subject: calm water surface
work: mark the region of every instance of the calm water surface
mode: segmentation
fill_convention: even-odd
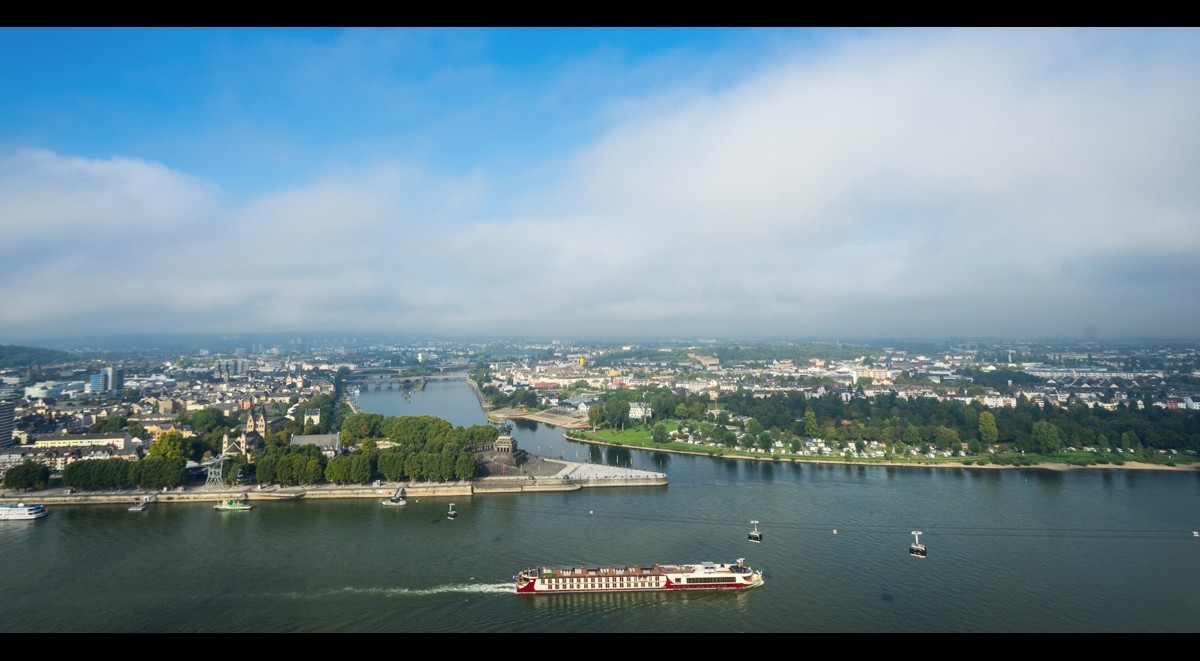
[[[577,492],[456,497],[457,521],[443,518],[449,499],[411,499],[405,508],[383,508],[375,500],[257,503],[251,512],[214,512],[210,505],[152,505],[145,513],[129,513],[124,506],[58,506],[42,521],[0,523],[0,553],[9,561],[0,576],[0,629],[7,631],[849,631],[1200,631],[1200,538],[1200,476],[1194,473],[938,469],[771,464],[591,446],[568,442],[555,427],[518,423],[514,433],[523,448],[551,456],[668,471],[668,488],[590,489]],[[764,587],[739,594],[608,594],[519,597],[510,593],[513,573],[534,564],[644,564],[656,562],[730,561],[742,557],[766,573]],[[362,409],[390,415],[431,414],[463,426],[486,421],[471,390],[462,382],[434,382],[407,397],[397,391],[363,392],[358,399]],[[920,561],[907,554],[911,530],[923,530],[930,557]],[[746,541],[750,519],[760,520],[764,544]]]

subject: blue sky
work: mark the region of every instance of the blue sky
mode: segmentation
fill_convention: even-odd
[[[38,146],[95,159],[121,155],[155,161],[214,182],[241,197],[269,188],[302,184],[333,168],[395,158],[416,163],[433,172],[454,173],[479,168],[520,170],[583,146],[613,124],[624,100],[633,101],[678,86],[716,89],[736,82],[741,72],[780,51],[826,39],[822,31],[689,29],[530,29],[315,29],[273,30],[141,29],[7,30],[0,34],[10,56],[0,63],[3,87],[4,146]]]
[[[0,221],[9,239],[0,251],[0,340],[86,332],[328,329],[606,337],[1076,335],[1093,323],[1103,335],[1197,336],[1200,299],[1183,294],[1200,273],[1200,56],[1200,33],[1194,30],[415,29],[0,29]]]

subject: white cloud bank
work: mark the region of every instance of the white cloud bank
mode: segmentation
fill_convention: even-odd
[[[230,205],[216,186],[134,158],[90,161],[37,150],[0,156],[0,210],[5,238],[0,253],[0,335],[96,331],[341,329],[592,336],[808,336],[1075,335],[1092,323],[1105,335],[1198,335],[1200,228],[1200,35],[1193,31],[985,31],[886,33],[847,41],[820,56],[784,61],[722,91],[620,101],[623,118],[542,189],[524,191],[518,210],[487,208],[489,172],[437,179],[410,165],[378,164],[336,173],[303,188],[265,193],[244,204]]]

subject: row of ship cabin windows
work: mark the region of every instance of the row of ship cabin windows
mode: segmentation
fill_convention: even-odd
[[[607,588],[618,587],[635,587],[640,588],[661,586],[661,578],[656,578],[652,581],[637,581],[625,578],[599,579],[593,577],[588,579],[568,578],[551,578],[545,579],[550,589],[575,589],[601,587]],[[736,578],[716,577],[693,577],[683,579],[686,584],[703,584],[732,583],[736,582]]]
[[[652,580],[636,580],[628,578],[601,578],[591,577],[586,579],[578,578],[550,578],[544,579],[551,589],[573,589],[599,587],[656,587],[661,586],[661,578],[657,577]]]

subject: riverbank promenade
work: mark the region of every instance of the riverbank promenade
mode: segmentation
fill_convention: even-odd
[[[599,464],[576,464],[564,470],[563,477],[568,477],[577,480],[617,480],[661,478],[663,480],[667,479],[666,474],[657,472]]]
[[[493,493],[555,491],[569,491],[592,487],[619,487],[664,486],[669,483],[666,473],[596,464],[580,463],[533,455],[527,463],[528,472],[519,476],[485,477],[467,481],[447,482],[380,482],[370,485],[345,485],[323,484],[284,488],[268,485],[261,487],[211,488],[199,486],[157,492],[144,490],[88,491],[59,488],[20,492],[10,490],[0,493],[0,503],[85,504],[117,504],[134,503],[145,497],[154,503],[187,502],[206,502],[236,499],[259,501],[303,498],[308,499],[381,498],[391,496],[397,487],[404,487],[410,496],[425,497],[457,497]]]

